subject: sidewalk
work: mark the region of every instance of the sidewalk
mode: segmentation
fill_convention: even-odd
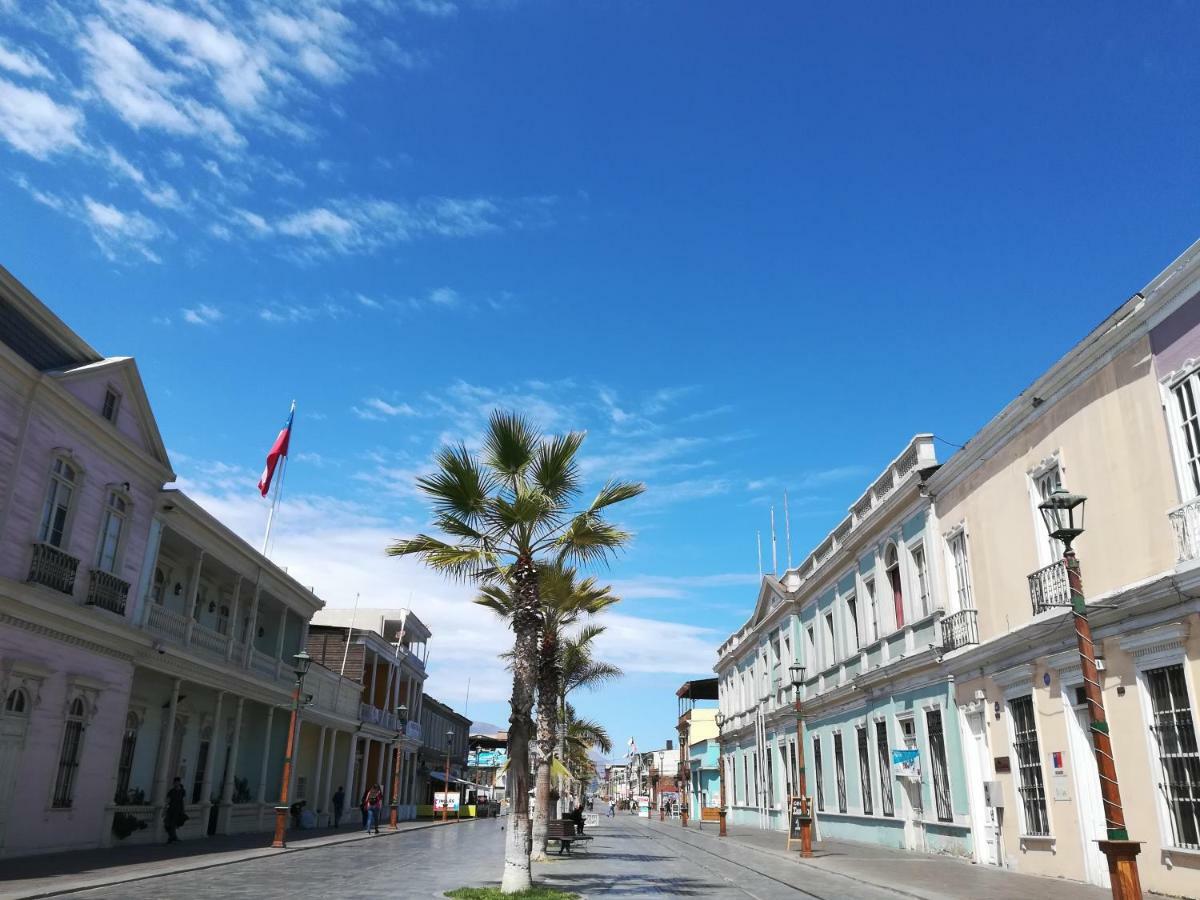
[[[337,844],[383,839],[387,836],[443,826],[440,821],[409,821],[400,823],[397,832],[384,825],[378,835],[369,835],[354,827],[289,832],[287,849],[271,849],[272,832],[260,832],[186,840],[174,845],[151,844],[59,853],[0,860],[0,900],[28,900],[238,863],[265,857],[305,851]],[[445,825],[457,824],[454,819]]]
[[[990,866],[981,866],[953,857],[912,852],[867,844],[828,840],[817,842],[811,859],[801,859],[799,851],[786,851],[786,837],[783,833],[744,827],[729,828],[726,839],[718,838],[718,823],[705,823],[701,831],[693,821],[685,831],[677,821],[661,823],[638,818],[637,822],[653,831],[716,852],[719,848],[726,854],[745,848],[793,861],[797,864],[841,876],[861,884],[903,893],[919,900],[947,900],[970,897],[974,900],[1026,900],[1032,896],[1042,900],[1110,900],[1111,890],[1067,880],[1021,874]]]

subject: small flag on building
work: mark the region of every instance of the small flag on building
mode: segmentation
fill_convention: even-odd
[[[281,458],[287,457],[295,409],[295,402],[293,401],[285,425],[278,435],[267,456],[265,466],[257,488],[263,497],[267,496],[278,464]]]

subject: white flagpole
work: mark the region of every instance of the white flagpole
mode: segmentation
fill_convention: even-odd
[[[356,592],[355,604],[352,612],[351,623],[347,633],[347,637],[342,664],[339,674],[344,676],[344,672],[347,661],[349,648],[352,638],[352,634],[356,618],[357,611],[359,603],[360,594]]]
[[[772,559],[772,575],[778,576],[777,555],[777,543],[775,521],[775,509],[773,504],[770,509],[771,537]]]

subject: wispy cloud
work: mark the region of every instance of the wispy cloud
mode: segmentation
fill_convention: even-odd
[[[743,587],[758,584],[759,578],[755,573],[723,573],[706,575],[682,576],[635,575],[613,580],[611,586],[615,594],[625,600],[644,599],[683,599],[694,596],[697,591],[729,587]]]
[[[352,412],[361,419],[377,421],[398,416],[416,416],[416,410],[410,405],[406,403],[400,403],[394,404],[377,397],[373,397],[364,400],[361,405],[352,407]]]
[[[201,304],[192,308],[185,308],[181,310],[184,321],[190,324],[205,326],[214,324],[224,318],[223,312],[219,309],[207,304]]]
[[[300,304],[275,304],[259,308],[258,315],[260,320],[274,324],[283,324],[309,322],[322,318],[337,319],[347,315],[348,311],[343,305],[333,302],[326,302],[312,305]]]
[[[4,69],[14,74],[27,78],[53,79],[53,75],[37,56],[26,50],[12,45],[0,38],[0,69]]]
[[[84,119],[80,110],[71,105],[57,102],[43,91],[21,87],[0,77],[0,137],[15,149],[40,160],[65,151],[83,148],[80,132]]]
[[[457,4],[448,0],[403,0],[403,5],[408,9],[421,14],[435,18],[444,18],[451,17],[457,14],[458,10]]]

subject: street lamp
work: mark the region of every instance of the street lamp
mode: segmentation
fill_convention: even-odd
[[[718,711],[715,716],[715,723],[718,729],[718,765],[719,787],[719,837],[726,837],[726,802],[723,757],[723,726],[726,720],[724,714]]]
[[[390,825],[393,830],[398,830],[398,800],[400,780],[401,756],[401,746],[400,741],[406,730],[407,716],[407,705],[401,704],[396,709],[396,714],[399,727],[397,734],[393,772],[393,778],[391,802],[391,818]]]
[[[688,763],[688,755],[690,731],[690,720],[678,726],[679,745],[679,763],[677,780],[679,784],[681,802],[680,803],[681,826],[686,828],[688,823],[690,800],[690,777]]]
[[[1083,592],[1080,565],[1071,543],[1083,533],[1086,497],[1058,488],[1038,506],[1050,537],[1064,544],[1063,563],[1066,571],[1090,722],[1093,749],[1096,757],[1108,840],[1096,842],[1107,858],[1115,900],[1140,900],[1142,894],[1136,857],[1140,850],[1140,842],[1130,840],[1126,826],[1095,655],[1095,650]]]
[[[445,775],[444,792],[443,815],[442,820],[444,824],[447,820],[448,816],[450,774],[450,760],[451,748],[455,732],[449,729],[446,733],[447,740],[446,745]]]
[[[805,745],[804,741],[800,690],[804,680],[805,667],[798,662],[789,667],[794,696],[794,711],[796,719],[797,744],[798,786],[801,803],[801,856],[807,858],[812,856],[812,813],[811,802],[807,795],[807,786],[805,762]],[[790,830],[791,824],[789,819],[788,826]],[[788,816],[792,815],[789,809]]]
[[[657,803],[660,813],[660,821],[665,821],[665,813],[661,798],[657,796],[657,782],[659,773],[657,768],[652,763],[649,770],[649,779],[650,805],[652,809],[655,806],[657,798]]]
[[[311,658],[303,648],[294,658],[295,667],[294,671],[296,678],[290,722],[286,746],[279,805],[276,806],[276,824],[272,848],[286,848],[286,836],[287,818],[289,811],[288,796],[291,777],[293,755],[295,748],[296,730],[301,701],[303,681],[312,663]]]

